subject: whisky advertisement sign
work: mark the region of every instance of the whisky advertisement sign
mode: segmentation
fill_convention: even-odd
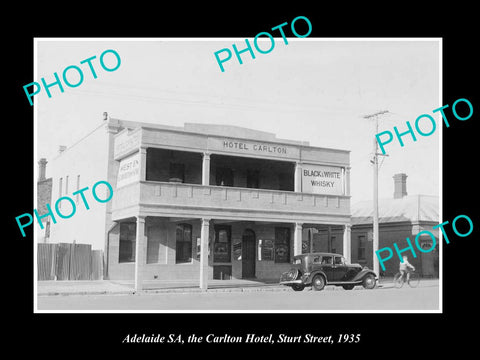
[[[302,191],[305,193],[309,193],[333,195],[343,195],[344,193],[343,189],[344,179],[344,175],[343,168],[337,167],[302,164]]]

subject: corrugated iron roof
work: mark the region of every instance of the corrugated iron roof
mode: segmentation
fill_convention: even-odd
[[[379,223],[401,222],[405,221],[414,222],[422,221],[427,222],[439,222],[439,197],[428,195],[411,195],[398,199],[379,199]],[[373,201],[368,200],[358,202],[352,205],[352,225],[365,224],[373,223]]]

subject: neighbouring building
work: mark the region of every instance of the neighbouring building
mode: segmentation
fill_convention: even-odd
[[[408,195],[406,188],[407,175],[402,173],[394,175],[394,198],[379,199],[379,249],[390,247],[394,252],[394,256],[385,262],[385,276],[393,276],[399,269],[400,260],[394,249],[393,243],[397,243],[400,249],[407,247],[406,237],[410,238],[413,245],[416,236],[420,231],[427,230],[435,235],[436,243],[439,244],[438,229],[432,227],[439,224],[439,196],[421,195]],[[352,240],[351,261],[373,268],[373,201],[362,201],[352,205]],[[404,253],[408,258],[410,262],[423,277],[439,277],[439,256],[438,245],[430,252],[424,252],[416,251],[416,258],[409,252]],[[429,235],[421,235],[418,242],[423,249],[431,249],[433,241]]]
[[[50,203],[52,195],[52,178],[46,178],[46,164],[48,163],[45,158],[41,158],[38,162],[38,168],[37,191],[37,206],[36,208],[40,216],[47,213],[46,204]],[[51,219],[48,217],[42,219],[43,229],[38,228],[37,237],[37,243],[43,243],[48,242],[50,234],[50,223]]]
[[[92,248],[104,250],[105,277],[111,279],[135,279],[136,289],[142,288],[142,280],[165,279],[198,279],[201,287],[206,288],[208,279],[250,278],[265,279],[278,279],[281,273],[289,268],[293,255],[308,251],[335,251],[350,259],[350,151],[309,146],[307,142],[279,139],[272,133],[232,126],[185,123],[183,128],[115,119],[105,116],[104,121],[84,138],[63,150],[53,161],[53,188],[52,201],[87,186],[91,188],[99,180],[107,180],[114,189],[112,200],[104,204],[93,201],[91,194],[85,191],[90,208],[86,210],[79,196],[72,196],[78,206],[75,215],[51,225],[51,241],[73,241],[92,244]]]

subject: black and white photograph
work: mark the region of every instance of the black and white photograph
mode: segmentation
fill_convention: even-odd
[[[475,57],[468,15],[454,31],[437,19],[431,23],[414,11],[409,18],[358,17],[349,23],[345,17],[333,27],[318,11],[275,11],[267,15],[201,17],[192,22],[171,13],[170,20],[140,21],[131,9],[137,24],[99,15],[86,31],[70,25],[52,31],[41,25],[18,38],[19,59],[10,72],[16,76],[5,104],[19,112],[9,121],[21,139],[11,160],[23,178],[13,179],[12,191],[19,194],[6,214],[14,248],[8,252],[15,285],[8,295],[20,308],[21,321],[11,327],[30,327],[32,344],[55,343],[70,350],[95,338],[101,350],[124,352],[209,349],[224,354],[235,349],[298,350],[298,354],[351,352],[371,356],[365,349],[407,349],[412,342],[445,344],[452,330],[452,344],[470,343],[473,335],[461,327],[475,310],[477,214],[476,206],[474,128],[478,115],[478,97],[472,85],[477,77],[470,71]],[[427,350],[418,345],[417,356]]]
[[[205,39],[38,39],[36,43],[37,77],[44,73],[36,100],[37,178],[38,224],[33,224],[37,242],[37,310],[42,311],[86,310],[153,311],[440,311],[441,272],[439,231],[440,207],[440,131],[436,131],[441,103],[441,39],[348,39],[270,38],[266,35],[251,42],[244,39],[213,40]],[[239,57],[223,63],[224,72],[212,55],[216,50]],[[51,81],[54,72],[63,76],[56,84]],[[415,243],[409,250],[406,237]]]

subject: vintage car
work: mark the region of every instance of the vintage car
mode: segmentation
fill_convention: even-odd
[[[296,291],[301,291],[307,286],[312,286],[313,289],[318,291],[323,289],[327,285],[341,286],[347,290],[351,290],[357,285],[362,285],[367,289],[373,289],[378,278],[375,273],[371,270],[358,264],[347,264],[344,257],[340,254],[330,253],[307,253],[300,255],[294,256],[292,267],[289,271],[282,273],[280,280],[280,284],[292,287]]]

